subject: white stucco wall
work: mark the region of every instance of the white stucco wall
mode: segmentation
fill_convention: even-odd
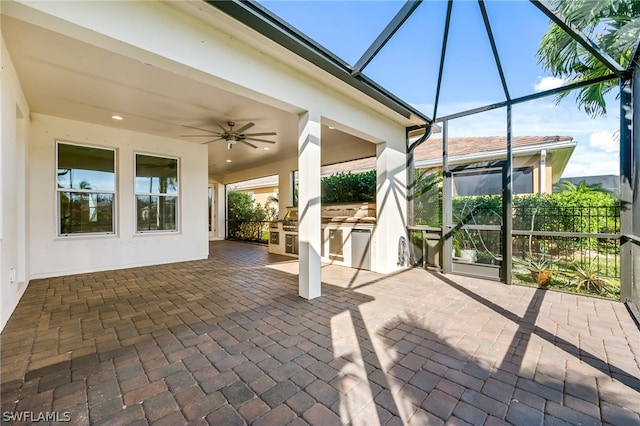
[[[207,212],[208,188],[206,146],[187,142],[37,114],[33,114],[30,136],[30,224],[31,243],[30,248],[31,276],[35,278],[191,260],[206,258],[208,254],[208,223]],[[117,180],[116,235],[104,236],[77,236],[57,237],[55,146],[57,140],[117,149]],[[134,172],[134,153],[141,153],[179,158],[179,186],[180,190],[179,231],[174,233],[135,234]]]
[[[202,258],[208,253],[207,184],[206,146],[170,139],[41,115],[33,115],[30,131],[28,187],[30,208],[27,212],[28,256],[23,257],[31,266],[29,277],[44,277]],[[406,120],[392,113],[369,98],[324,76],[311,66],[306,69],[297,69],[290,65],[290,55],[268,43],[249,45],[225,32],[229,27],[214,28],[207,22],[167,3],[153,2],[79,2],[70,7],[63,2],[38,2],[25,4],[12,3],[9,14],[94,45],[179,74],[271,105],[296,114],[312,110],[320,122],[328,120],[358,132],[358,136],[376,144],[378,155],[378,218],[379,247],[373,255],[379,272],[390,272],[396,269],[397,240],[404,232],[406,213],[404,131]],[[117,235],[97,237],[56,237],[55,146],[56,140],[91,144],[118,149]],[[134,234],[133,164],[135,151],[179,157],[181,161],[181,229],[177,234],[139,235]],[[293,170],[299,167],[296,157],[215,179],[223,184],[239,177],[247,178]]]
[[[0,140],[0,330],[2,330],[27,286],[29,273],[26,253],[27,249],[26,206],[26,192],[27,146],[26,142],[29,110],[18,80],[14,67],[3,40],[2,41],[0,60],[0,93],[1,97],[0,112],[1,117]],[[15,282],[10,280],[11,270],[15,276]]]

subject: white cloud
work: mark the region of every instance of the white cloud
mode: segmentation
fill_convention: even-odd
[[[600,132],[610,134],[619,127],[619,119],[614,115],[594,119],[578,109],[572,99],[566,99],[557,106],[553,98],[549,97],[514,105],[512,112],[512,130],[514,135],[522,136],[527,135],[562,135],[573,136],[575,140],[587,143],[591,134]],[[506,135],[506,108],[501,108],[449,121],[449,131],[451,137],[466,136],[489,136]],[[479,106],[468,104],[459,103],[446,105],[446,110],[457,111],[464,111]],[[445,110],[444,106],[438,110]],[[425,107],[428,105],[415,105]]]
[[[560,78],[548,76],[549,77],[538,77],[538,82],[534,85],[534,89],[536,92],[540,92],[553,89],[559,87],[563,86],[566,82],[565,80]]]
[[[589,146],[595,149],[601,150],[607,153],[619,153],[619,132],[601,131],[599,132],[595,132],[590,135],[589,142]]]
[[[619,175],[619,161],[615,160],[599,161],[587,162],[578,160],[576,161],[572,161],[568,163],[565,169],[564,169],[562,177],[578,177],[587,176],[610,175]]]
[[[590,143],[582,145],[578,144],[568,164],[563,173],[563,177],[591,176],[602,175],[615,175],[619,174],[619,159],[618,150],[611,151],[607,152],[600,149],[592,147]],[[596,132],[599,133],[607,133],[605,132]]]

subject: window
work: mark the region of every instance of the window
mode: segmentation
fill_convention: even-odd
[[[135,173],[136,225],[136,232],[177,231],[177,220],[179,191],[178,186],[178,160],[176,159],[140,154],[136,154]]]
[[[478,172],[463,173],[455,175],[454,182],[454,194],[460,196],[495,195],[502,193],[502,171],[498,169],[494,170],[485,170]],[[533,193],[533,167],[524,167],[522,168],[514,168],[512,175],[512,190],[514,194],[528,194]]]
[[[63,236],[77,234],[115,234],[114,216],[115,202],[115,150],[105,149],[78,145],[58,142],[57,147],[57,196],[59,223],[58,235]]]

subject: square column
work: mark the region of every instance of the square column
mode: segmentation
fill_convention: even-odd
[[[220,239],[226,239],[226,211],[227,207],[226,202],[226,196],[225,185],[221,183],[215,183],[214,186],[214,205],[215,213],[214,211],[215,225],[215,238]]]
[[[287,211],[286,206],[293,206],[293,172],[289,170],[278,173],[278,210],[279,218],[283,218]]]
[[[376,162],[377,174],[377,186],[376,199],[377,217],[375,265],[375,272],[388,273],[398,270],[398,252],[400,237],[406,237],[407,217],[407,176],[406,137],[400,130],[397,135],[392,136],[386,142],[377,145],[377,158]]]
[[[299,115],[298,163],[299,171],[298,195],[299,241],[299,295],[304,298],[311,299],[321,295],[321,245],[322,241],[321,230],[321,134],[320,117],[308,112]]]

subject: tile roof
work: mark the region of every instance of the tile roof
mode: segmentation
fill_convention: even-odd
[[[452,137],[448,138],[449,144],[449,157],[464,156],[469,156],[476,154],[498,151],[506,149],[506,136],[490,136],[486,137]],[[560,142],[568,142],[574,139],[570,136],[514,136],[512,139],[512,147],[515,149],[541,145],[554,144]],[[433,138],[426,141],[415,150],[414,157],[415,161],[433,160],[442,156],[442,138]]]
[[[449,137],[449,157],[471,156],[475,154],[484,154],[506,150],[506,136],[488,136],[486,137]],[[342,172],[359,172],[373,169],[376,165],[376,157],[369,157],[336,164],[323,166],[320,174],[324,176]],[[514,136],[511,141],[514,150],[543,145],[551,146],[558,143],[574,141],[572,136]],[[422,162],[439,159],[442,155],[442,138],[437,137],[429,139],[416,148],[413,161]],[[248,183],[244,181],[242,187],[277,184],[277,177],[271,176],[252,180]]]
[[[470,156],[474,154],[484,154],[492,152],[498,152],[506,149],[506,136],[490,136],[486,137],[449,137],[449,157]],[[570,136],[513,136],[512,141],[513,150],[521,148],[543,145],[552,145],[561,142],[570,142],[574,138]],[[322,167],[322,176],[340,172],[358,172],[375,168],[376,157],[361,159]],[[414,161],[422,162],[439,159],[442,155],[442,138],[431,138],[417,147],[414,153]]]

